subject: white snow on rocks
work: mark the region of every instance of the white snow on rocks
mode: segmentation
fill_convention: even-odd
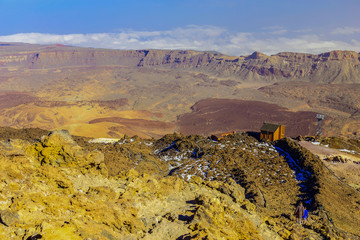
[[[109,144],[118,142],[121,139],[111,138],[97,138],[89,140],[89,143],[102,143]]]

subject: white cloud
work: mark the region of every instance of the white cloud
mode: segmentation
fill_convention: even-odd
[[[284,27],[279,25],[274,25],[276,26],[270,26],[261,28],[264,30],[271,30],[271,31],[284,29]]]
[[[360,33],[360,27],[343,27],[341,28],[337,28],[332,31],[332,34],[339,35],[350,35],[358,33]]]
[[[268,33],[270,34],[279,35],[285,34],[289,31],[288,30],[281,26],[272,26],[268,27],[262,28],[264,30]]]
[[[284,51],[297,52],[317,53],[335,50],[349,50],[360,51],[360,42],[354,39],[338,40],[330,38],[334,34],[322,35],[310,35],[305,32],[287,31],[289,30],[279,27],[272,27],[263,32],[231,32],[223,28],[212,26],[202,26],[193,25],[182,28],[178,28],[165,31],[147,31],[121,30],[117,33],[75,34],[60,35],[54,34],[32,33],[22,33],[5,36],[0,36],[0,41],[7,42],[21,42],[37,44],[61,44],[88,47],[122,49],[182,49],[209,50],[218,51],[230,55],[248,55],[255,51],[259,51],[268,54],[273,54]],[[343,28],[342,30],[336,29],[331,33],[357,32],[357,28]]]
[[[279,35],[286,34],[288,31],[285,29],[280,29],[282,30],[278,30],[270,32],[272,34]]]

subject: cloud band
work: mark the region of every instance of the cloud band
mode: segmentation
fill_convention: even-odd
[[[359,33],[358,29],[350,28],[336,29],[330,33],[327,37],[317,34],[310,34],[307,32],[295,31],[291,32],[285,29],[278,28],[274,29],[269,28],[261,32],[231,32],[225,29],[213,26],[199,26],[193,25],[182,28],[178,28],[166,31],[140,31],[126,30],[115,33],[73,34],[60,35],[56,34],[38,33],[22,33],[4,36],[0,36],[0,41],[7,42],[20,42],[36,44],[60,44],[87,47],[118,49],[185,49],[218,51],[225,54],[232,55],[247,55],[255,51],[259,51],[268,54],[273,54],[286,51],[296,52],[319,53],[334,50],[349,50],[360,51],[360,42],[355,39],[348,38],[346,39],[330,38],[333,36],[342,34],[347,36]]]

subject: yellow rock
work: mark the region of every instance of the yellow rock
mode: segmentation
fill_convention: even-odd
[[[44,239],[55,240],[70,240],[68,239],[75,240],[82,240],[83,238],[76,233],[77,229],[74,225],[65,224],[61,226],[55,226],[49,223],[45,224],[43,222],[42,227],[41,235],[42,235]]]
[[[243,208],[247,210],[247,211],[251,213],[255,211],[256,207],[254,204],[247,200],[245,200],[243,205],[242,206]]]
[[[282,230],[278,231],[279,236],[283,238],[284,239],[289,239],[289,238],[291,234],[291,232],[286,229],[280,229]]]
[[[190,182],[197,184],[201,184],[203,181],[203,179],[198,176],[195,175],[191,177]]]
[[[104,163],[104,156],[101,152],[97,151],[89,152],[84,151],[81,147],[77,145],[68,132],[64,130],[51,132],[48,136],[43,137],[41,142],[36,143],[33,145],[26,148],[26,152],[34,159],[38,160],[42,165],[47,165],[63,167],[72,167],[77,166],[82,173],[101,174],[107,176],[108,174],[107,169]]]
[[[19,152],[16,156],[10,157],[5,154],[0,155],[0,210],[17,213],[20,219],[11,226],[0,225],[0,239],[26,239],[37,234],[41,235],[43,239],[160,239],[176,239],[182,236],[194,239],[262,239],[262,233],[259,229],[266,218],[269,222],[273,219],[263,217],[264,213],[259,213],[253,204],[245,200],[244,189],[233,181],[221,182],[204,182],[200,177],[193,177],[189,183],[176,176],[156,176],[140,173],[133,169],[126,171],[115,177],[108,177],[103,155],[96,151],[86,151],[77,145],[65,131],[58,131],[44,137],[40,142],[32,143],[17,141],[0,146],[4,151]],[[278,233],[284,237],[289,237],[290,232],[280,227],[272,230],[273,236]],[[278,226],[277,222],[269,224]]]

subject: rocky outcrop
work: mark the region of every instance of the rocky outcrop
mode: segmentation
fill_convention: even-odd
[[[149,174],[147,170],[139,172],[131,168],[108,177],[102,154],[97,150],[93,150],[80,138],[75,139],[85,147],[80,147],[66,131],[54,131],[37,141],[16,139],[4,140],[0,142],[0,234],[0,239],[215,239],[300,239],[304,237],[311,239],[320,239],[326,236],[330,239],[346,239],[346,234],[334,228],[321,218],[323,212],[318,213],[314,212],[308,225],[300,226],[295,223],[290,211],[286,210],[286,206],[271,205],[276,196],[271,197],[270,193],[277,195],[283,194],[275,186],[265,189],[258,180],[255,185],[250,176],[253,170],[236,176],[247,178],[242,180],[246,189],[234,180],[234,176],[223,176],[210,180],[195,172],[185,181],[181,175],[162,176],[153,172]],[[248,148],[254,153],[270,151],[266,144],[257,145],[251,138],[230,136],[218,145],[215,152],[205,147],[199,135],[185,138],[180,135],[168,135],[156,142],[137,138],[125,138],[116,143],[128,149],[129,160],[137,157],[132,152],[140,152],[144,161],[161,161],[167,155],[167,163],[172,164],[168,151],[187,152],[191,149],[201,146],[205,154],[210,153],[216,158],[221,156],[229,171],[235,174],[231,167],[238,169],[239,173],[246,168],[261,164],[265,159],[265,155],[258,156],[258,160],[241,149]],[[252,186],[256,186],[267,203],[262,205],[249,194]],[[157,151],[174,139],[178,139],[171,147],[161,153]],[[241,151],[235,151],[234,158],[226,153],[235,146]],[[110,151],[104,146],[97,144],[93,145],[105,152]],[[281,158],[273,158],[273,164],[278,168]],[[275,210],[276,206],[282,208],[280,212]],[[180,173],[187,174],[183,168]],[[244,160],[247,164],[238,163]]]
[[[5,210],[0,212],[0,222],[6,226],[9,227],[9,226],[13,226],[19,222],[19,216],[16,212],[8,210]]]
[[[174,176],[161,178],[139,173],[134,170],[125,171],[115,177],[107,178],[107,170],[103,163],[103,155],[96,151],[87,151],[77,145],[66,131],[55,131],[34,143],[16,139],[1,141],[0,170],[0,239],[7,239],[199,239],[264,239],[280,239],[277,233],[268,228],[261,213],[256,212],[255,206],[245,199],[244,190],[232,180],[226,183],[204,181],[197,176],[188,182]]]
[[[70,135],[65,129],[60,131],[50,132],[48,136],[44,136],[40,142],[36,143],[30,147],[26,151],[31,155],[33,155],[36,160],[40,162],[41,165],[48,165],[56,167],[64,167],[71,168],[75,167],[81,170],[83,174],[90,173],[100,173],[107,176],[107,169],[104,162],[104,156],[102,152],[96,151],[89,152],[83,151],[81,147],[77,145]]]

